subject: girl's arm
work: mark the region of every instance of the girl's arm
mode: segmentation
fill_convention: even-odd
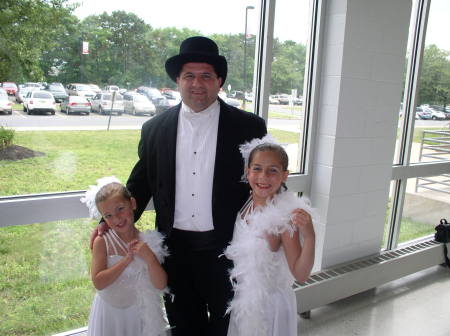
[[[147,263],[149,275],[150,280],[155,288],[162,290],[167,287],[167,275],[165,271],[159,262],[154,253],[145,242],[136,240],[130,243],[130,248],[134,254],[141,257]]]
[[[107,268],[107,257],[106,244],[104,238],[100,236],[95,238],[93,246],[93,254],[91,270],[91,278],[94,285],[97,290],[100,290],[105,288],[114,282],[133,259],[132,253],[129,253],[111,268]]]
[[[291,237],[290,232],[285,232],[281,235],[281,239],[289,267],[295,279],[301,283],[305,282],[308,278],[314,265],[315,249],[315,234],[311,217],[307,212],[301,209],[297,209],[293,211],[292,224],[298,228]],[[303,239],[303,246],[301,246],[299,238],[299,232]]]

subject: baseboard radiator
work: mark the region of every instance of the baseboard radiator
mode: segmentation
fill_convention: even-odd
[[[297,283],[293,286],[297,299],[297,309],[298,313],[306,313],[306,318],[310,310],[362,292],[433,266],[444,263],[443,250],[442,244],[431,239],[426,241],[380,254],[378,255],[357,260],[315,273],[303,284]]]

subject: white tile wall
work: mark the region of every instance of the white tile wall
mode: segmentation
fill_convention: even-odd
[[[311,199],[321,219],[320,234],[317,245],[317,256],[321,256],[320,264],[325,267],[377,253],[381,247],[389,190],[401,92],[411,5],[411,0],[329,0],[326,7],[324,37],[322,47],[322,70],[319,94],[319,119],[313,168]]]

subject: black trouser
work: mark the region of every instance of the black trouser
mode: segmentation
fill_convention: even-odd
[[[208,243],[203,242],[196,244],[196,237],[205,238],[201,233],[194,233],[194,242],[190,235],[180,234],[179,231],[168,240],[170,255],[164,262],[164,267],[168,275],[168,285],[171,292],[174,296],[173,300],[168,294],[165,298],[165,303],[167,314],[172,329],[172,335],[179,336],[226,336],[228,327],[229,315],[225,315],[226,308],[232,297],[232,288],[229,278],[229,271],[232,266],[232,262],[223,256],[223,248],[215,248]]]

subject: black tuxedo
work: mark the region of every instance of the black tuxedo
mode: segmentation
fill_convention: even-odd
[[[250,140],[263,137],[267,132],[264,120],[255,115],[230,106],[219,99],[220,108],[212,194],[212,213],[214,229],[211,233],[215,245],[206,253],[195,251],[176,251],[182,241],[173,238],[178,230],[173,230],[175,203],[175,166],[178,118],[181,104],[176,106],[146,122],[143,126],[138,150],[139,159],[132,172],[127,183],[128,188],[137,201],[136,220],[140,216],[152,197],[156,213],[156,228],[166,236],[171,255],[163,266],[168,274],[169,287],[175,293],[175,306],[166,300],[166,307],[171,325],[176,325],[176,335],[188,335],[194,333],[198,335],[226,335],[227,320],[222,325],[192,328],[188,324],[201,324],[209,318],[201,312],[199,318],[196,314],[197,305],[200,312],[202,304],[208,305],[210,320],[213,315],[211,311],[217,303],[217,316],[223,317],[226,305],[232,294],[227,272],[227,268],[231,267],[231,263],[221,258],[219,263],[217,256],[220,255],[232,237],[236,215],[248,196],[249,190],[248,185],[240,182],[244,166],[243,159],[239,150],[239,145]],[[223,283],[222,287],[214,286],[218,283]],[[214,273],[215,278],[207,272]],[[218,302],[214,296],[219,296]]]

